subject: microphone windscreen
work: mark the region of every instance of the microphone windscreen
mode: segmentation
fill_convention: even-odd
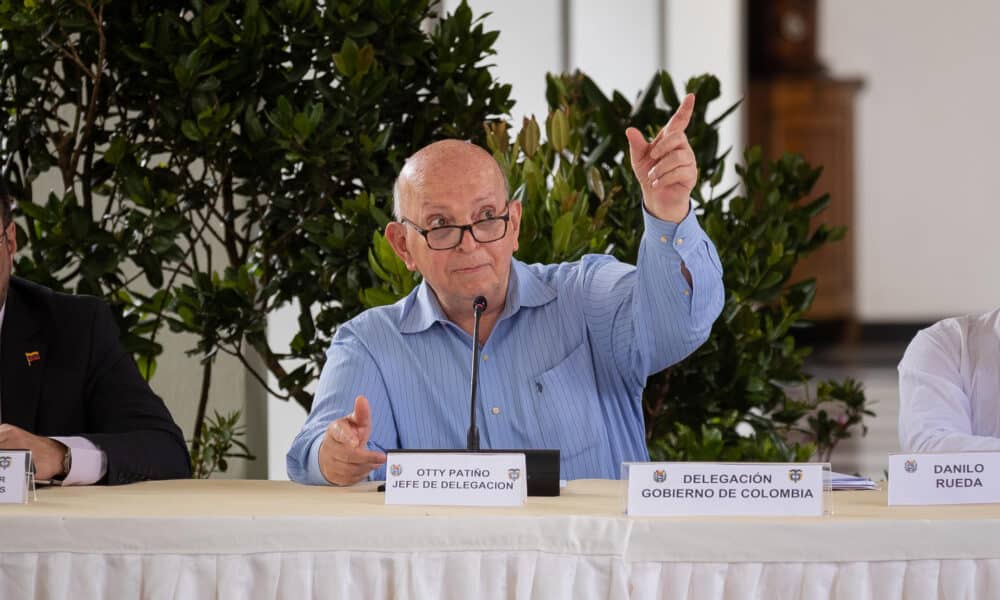
[[[481,312],[485,312],[487,308],[487,299],[483,296],[478,296],[474,299],[473,306],[474,310],[477,310]]]

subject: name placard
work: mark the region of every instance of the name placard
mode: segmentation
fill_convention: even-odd
[[[525,458],[524,454],[512,453],[451,453],[387,452],[387,459],[385,503],[399,505],[482,506],[520,506],[525,504],[527,495]]]
[[[25,504],[28,500],[28,472],[31,459],[31,451],[23,450],[0,450],[0,504]]]
[[[658,463],[627,463],[627,515],[632,516],[822,516],[824,512],[824,469],[829,470],[828,464],[814,463],[718,463],[696,462],[662,462]]]
[[[916,505],[1000,503],[1000,452],[969,452],[965,453],[941,453],[889,454],[888,505]]]

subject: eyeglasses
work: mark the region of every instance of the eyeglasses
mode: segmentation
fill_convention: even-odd
[[[405,217],[401,218],[401,222],[409,225],[425,238],[429,248],[433,250],[447,250],[455,248],[461,244],[465,232],[468,231],[475,241],[482,244],[497,241],[505,236],[507,231],[510,216],[509,211],[502,215],[479,220],[465,225],[449,225],[425,229],[419,226]]]

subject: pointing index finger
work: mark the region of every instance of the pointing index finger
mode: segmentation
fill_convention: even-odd
[[[695,98],[693,94],[688,94],[683,100],[681,104],[668,122],[665,129],[665,135],[668,136],[673,133],[678,132],[683,132],[688,125],[691,119],[695,102]]]

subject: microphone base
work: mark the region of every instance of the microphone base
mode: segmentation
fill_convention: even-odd
[[[399,453],[481,453],[485,454],[494,453],[521,453],[525,455],[527,493],[529,496],[552,497],[560,495],[560,450],[556,449],[480,449],[476,451],[471,451],[463,449],[394,449],[386,452]]]

